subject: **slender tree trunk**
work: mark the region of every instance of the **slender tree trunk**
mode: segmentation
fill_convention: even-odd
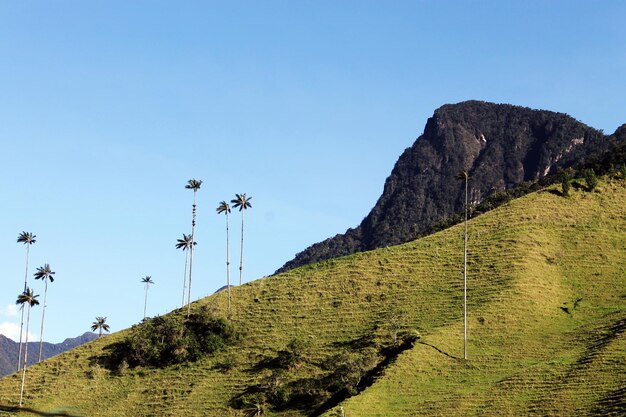
[[[230,267],[229,244],[229,229],[228,210],[226,210],[226,255],[227,277],[227,285],[228,307],[228,318],[231,319],[231,295],[230,272]]]
[[[243,260],[244,239],[244,216],[245,208],[242,208],[241,212],[242,214],[241,238],[240,255],[240,264],[239,268],[240,274],[240,284],[238,285],[242,285],[242,280]]]
[[[17,371],[19,371],[21,366],[22,350],[23,331],[24,321],[24,309],[22,304],[20,331],[19,347],[18,360]],[[29,250],[30,244],[27,243],[26,264],[25,276],[24,291],[25,292],[27,288],[28,269],[29,259]]]
[[[189,255],[189,251],[185,249],[185,262],[184,279],[183,292],[181,309],[185,306],[186,287],[187,281],[187,271]]]
[[[22,357],[23,339],[24,314],[25,315],[24,309],[24,305],[22,305],[21,310],[21,315],[20,334],[19,345],[18,360],[17,371],[21,371],[20,370],[22,366]]]
[[[29,330],[30,312],[31,306],[28,302],[28,307],[27,322],[25,338],[24,359],[22,371],[21,387],[20,391],[20,395],[19,406],[21,407],[23,403],[23,397],[25,381],[25,375],[27,366],[28,344],[28,334]]]
[[[46,305],[47,299],[47,293],[48,281],[46,278],[45,282],[44,303],[43,302],[42,317],[41,325],[40,340],[39,353],[38,362],[41,362],[42,358],[42,352],[43,340],[44,328],[45,312],[47,304]]]
[[[194,189],[194,196],[192,210],[192,239],[190,251],[189,272],[189,276],[188,299],[188,311],[187,316],[191,315],[190,314],[191,299],[192,279],[192,270],[193,258],[195,242],[195,230],[196,208],[196,192]]]
[[[464,359],[467,359],[468,355],[467,354],[467,256],[468,234],[468,181],[466,173],[465,182],[465,218],[464,245]]]
[[[144,309],[144,321],[146,318],[146,314],[147,302],[148,288],[148,284],[145,284],[145,292]]]

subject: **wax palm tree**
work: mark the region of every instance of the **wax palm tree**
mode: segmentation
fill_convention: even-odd
[[[190,248],[189,271],[188,301],[188,316],[190,313],[191,296],[192,278],[192,274],[193,256],[195,243],[195,230],[196,208],[196,193],[200,188],[203,180],[190,179],[185,187],[187,189],[192,189],[194,193],[193,203],[192,208],[192,231],[191,240],[194,244]]]
[[[28,346],[28,339],[30,316],[31,307],[40,303],[37,299],[38,295],[34,295],[33,290],[26,288],[25,291],[18,296],[16,303],[21,305],[22,311],[24,308],[24,304],[28,304],[27,320],[25,338],[24,358],[23,361],[22,374],[19,406],[21,407],[23,403],[23,397],[25,378],[25,374],[27,366]]]
[[[192,239],[191,235],[183,234],[183,239],[177,239],[177,242],[175,246],[178,249],[182,249],[185,253],[185,263],[184,276],[183,293],[181,309],[185,304],[186,287],[187,279],[187,270],[189,254],[191,251],[192,243]]]
[[[101,337],[102,333],[103,330],[107,332],[109,332],[109,326],[110,325],[106,324],[107,317],[96,316],[96,321],[92,322],[91,330],[94,331],[99,330],[99,334],[98,337]]]
[[[246,209],[251,208],[251,204],[250,201],[253,197],[246,197],[245,193],[241,194],[236,194],[235,199],[231,200],[234,208],[238,208],[242,215],[241,235],[240,258],[240,264],[239,268],[240,274],[240,286],[242,283],[243,257],[244,231],[244,213]]]
[[[468,172],[464,170],[457,174],[456,178],[465,182],[465,198],[464,221],[465,228],[464,233],[464,268],[463,272],[464,278],[464,359],[467,359],[467,256],[468,234],[468,208],[469,210],[468,201],[468,185],[469,177]]]
[[[218,214],[224,213],[226,217],[226,255],[227,277],[227,284],[228,306],[228,317],[231,318],[231,295],[230,286],[231,288],[230,279],[230,268],[229,245],[229,224],[228,217],[231,210],[229,204],[225,201],[221,201],[216,209]]]
[[[148,290],[150,285],[155,283],[152,281],[151,276],[147,276],[143,278],[142,278],[141,282],[144,283],[145,291],[144,311],[144,321],[146,317],[147,298]]]
[[[26,245],[26,261],[25,276],[24,291],[26,291],[27,287],[28,268],[29,262],[29,252],[30,246],[36,242],[36,235],[34,235],[30,232],[23,231],[18,235],[17,242],[22,243]],[[20,330],[19,349],[17,367],[18,372],[21,366],[22,350],[23,345],[22,343],[23,337],[24,315],[24,309],[22,309]]]
[[[45,312],[47,305],[47,294],[48,282],[54,282],[53,276],[55,272],[51,270],[50,265],[46,263],[43,267],[39,267],[34,275],[35,279],[42,279],[45,283],[44,302],[43,304],[41,326],[40,341],[39,352],[39,356],[38,361],[41,362],[42,356],[43,337],[44,327]]]

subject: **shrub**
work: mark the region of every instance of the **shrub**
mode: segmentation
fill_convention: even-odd
[[[569,196],[569,194],[571,187],[571,181],[569,177],[564,176],[561,181],[562,191],[563,196]]]
[[[224,319],[215,317],[206,307],[186,318],[179,316],[160,316],[145,320],[142,324],[134,326],[126,339],[115,344],[110,348],[111,352],[106,359],[107,365],[114,370],[119,369],[120,365],[125,364],[129,367],[146,366],[158,367],[190,361],[195,361],[206,355],[210,354],[222,349],[237,339],[237,335],[231,324]]]
[[[325,384],[328,391],[334,392],[344,388],[349,390],[356,389],[358,385],[365,376],[370,371],[376,366],[378,359],[375,349],[366,349],[359,353],[343,352],[333,356],[323,364],[323,368],[334,371],[325,379]]]
[[[286,350],[279,351],[276,360],[278,367],[284,369],[288,370],[300,367],[303,362],[305,362],[309,347],[307,343],[302,339],[293,337],[287,345]]]
[[[584,175],[584,176],[588,190],[591,191],[595,189],[598,184],[598,179],[593,169],[590,168],[585,170]]]

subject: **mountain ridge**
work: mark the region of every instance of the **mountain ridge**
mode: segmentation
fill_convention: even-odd
[[[306,264],[362,251],[403,243],[422,235],[439,222],[461,211],[463,206],[463,185],[454,177],[462,170],[468,171],[472,180],[472,203],[478,203],[496,192],[513,188],[522,182],[541,179],[547,175],[583,162],[587,159],[601,155],[617,142],[626,138],[626,125],[620,126],[613,135],[607,135],[576,120],[567,114],[507,104],[498,104],[479,101],[467,101],[459,103],[442,105],[427,121],[422,135],[402,153],[384,184],[383,192],[370,212],[357,227],[312,245],[302,251],[275,272],[280,273]]]
[[[17,370],[17,357],[19,353],[19,343],[12,340],[4,335],[0,334],[0,377],[11,374]],[[81,335],[73,338],[67,338],[59,343],[55,343],[43,342],[42,353],[42,360],[44,360],[96,339],[96,333],[86,332]],[[39,342],[36,342],[28,342],[28,363],[31,364],[38,362]]]

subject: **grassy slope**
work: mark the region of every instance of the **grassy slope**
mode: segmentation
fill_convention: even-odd
[[[424,342],[401,354],[372,386],[342,404],[347,416],[486,415],[606,415],[626,402],[626,184],[622,181],[603,182],[595,193],[576,191],[567,199],[550,192],[534,193],[470,221],[469,309],[469,361],[457,359],[462,353],[462,228],[458,226],[415,242],[311,265],[233,289],[235,322],[246,334],[242,342],[228,351],[194,364],[158,369],[127,370],[122,377],[90,364],[89,358],[102,352],[103,347],[124,336],[124,331],[70,351],[27,370],[26,406],[49,412],[64,410],[79,416],[236,416],[241,412],[228,408],[228,400],[268,374],[269,370],[251,371],[260,360],[273,356],[295,336],[310,342],[310,361],[319,361],[337,351],[334,343],[355,340],[392,315],[404,317],[404,324],[421,332]],[[20,379],[14,375],[0,379],[0,405],[16,405]],[[225,292],[200,301],[224,312]],[[303,378],[319,371],[306,365],[284,378]],[[231,358],[236,367],[224,373],[215,366]],[[571,309],[576,298],[583,298],[571,316],[559,309],[564,305]],[[275,415],[299,416],[304,414],[293,410]]]

